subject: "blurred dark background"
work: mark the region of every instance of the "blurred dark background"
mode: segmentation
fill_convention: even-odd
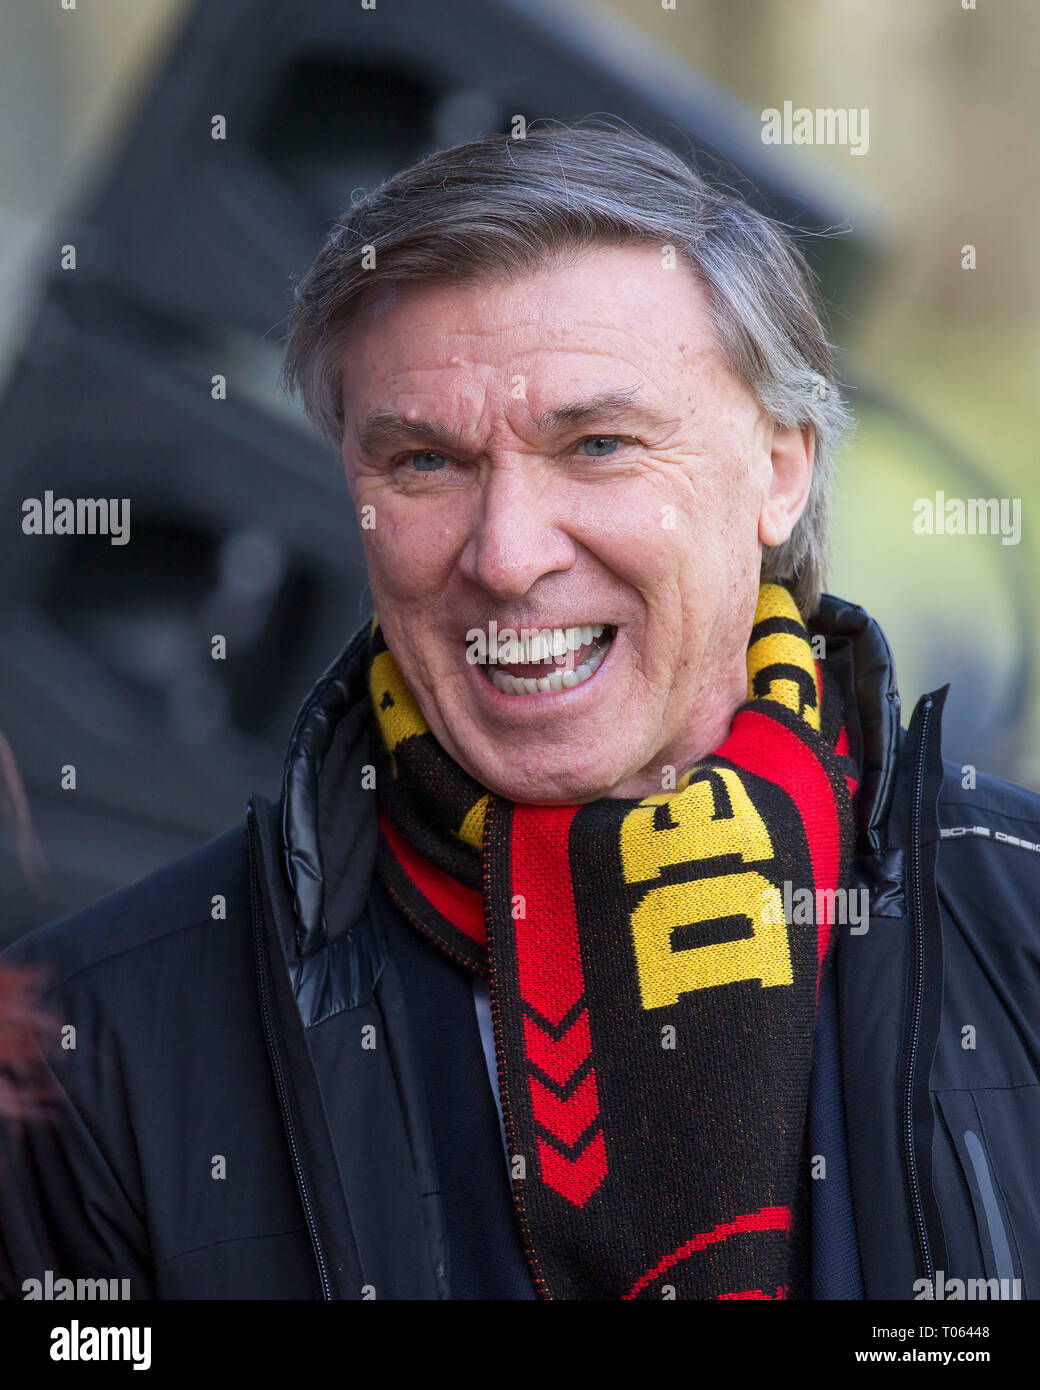
[[[986,408],[1032,427],[1032,395],[1015,384],[1021,361],[1019,319],[1033,311],[1035,258],[1018,267],[1019,295],[984,270],[951,320],[949,297],[968,276],[959,269],[961,243],[997,238],[993,216],[923,193],[908,220],[905,202],[917,180],[946,177],[942,140],[956,141],[920,108],[917,126],[899,82],[900,54],[922,42],[920,18],[880,5],[887,35],[858,3],[812,0],[800,25],[781,21],[774,3],[660,4],[380,0],[375,11],[335,0],[123,0],[63,12],[11,0],[0,45],[0,234],[6,296],[0,321],[0,942],[137,877],[240,819],[254,788],[277,795],[281,755],[299,701],[367,613],[364,565],[339,462],[275,388],[291,281],[313,258],[328,223],[353,195],[436,148],[508,127],[517,113],[530,120],[612,114],[682,150],[803,232],[825,293],[859,423],[838,490],[831,589],[862,603],[880,619],[896,649],[905,700],[952,680],[947,755],[1037,785],[1036,704],[1031,680],[1037,634],[1031,552],[1031,440],[1021,456],[991,447],[1001,432],[986,426]],[[998,73],[1008,24],[1030,22],[1013,4],[995,32],[993,20],[928,1],[938,103],[985,67],[985,84],[1014,90],[1014,74]],[[797,105],[871,107],[871,152],[763,146],[760,111],[790,98]],[[998,537],[917,537],[911,527],[913,498],[1022,496],[1023,543],[1002,547]],[[105,536],[24,536],[23,500],[54,497],[130,497],[131,543],[114,547]],[[930,379],[953,343],[951,398],[972,397],[983,420],[947,405]],[[918,303],[905,282],[907,256],[943,272],[921,278]],[[1008,186],[1023,177],[1006,145],[989,153],[1008,166]],[[998,406],[992,357],[1007,362]],[[215,635],[226,638],[227,660],[211,658]],[[75,767],[76,789],[62,789],[63,768]],[[214,117],[223,117],[227,139],[212,140]]]

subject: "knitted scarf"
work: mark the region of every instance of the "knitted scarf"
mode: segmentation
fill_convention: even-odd
[[[769,1299],[803,1295],[804,1286],[805,1125],[816,997],[835,914],[835,893],[848,883],[856,783],[838,690],[816,660],[796,606],[786,588],[762,585],[747,654],[748,692],[721,747],[670,781],[665,767],[662,794],[546,808],[510,803],[480,787],[436,743],[374,620],[369,648],[373,756],[380,807],[379,874],[404,915],[456,961],[489,978],[497,1064],[515,1207],[536,1287],[543,1299]],[[813,926],[789,909],[791,901],[814,903]]]

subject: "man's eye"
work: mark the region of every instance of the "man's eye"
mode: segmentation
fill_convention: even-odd
[[[591,436],[579,441],[579,450],[586,452],[586,456],[595,457],[600,457],[613,452],[619,447],[620,441],[617,437],[609,436]]]
[[[428,472],[438,471],[448,462],[443,456],[432,451],[423,451],[409,455],[409,461],[417,471]]]

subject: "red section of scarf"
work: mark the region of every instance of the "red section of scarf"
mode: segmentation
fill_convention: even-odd
[[[518,986],[522,1000],[555,1028],[573,1008],[584,992],[569,850],[569,832],[578,808],[573,806],[543,808],[517,805],[513,809],[510,850]],[[544,969],[547,961],[553,962],[551,970]]]
[[[537,1137],[541,1180],[576,1206],[583,1207],[607,1176],[608,1165],[603,1127],[593,1129],[600,1110],[595,1070],[590,1068],[577,1086],[573,1082],[592,1050],[587,1011],[583,1009],[561,1034],[563,1022],[581,1006],[584,990],[568,837],[578,806],[540,808],[517,805],[512,810],[510,871],[518,990],[525,1010],[524,1031],[528,1086],[533,1116],[543,1133]],[[534,1075],[533,1065],[561,1090],[556,1095]],[[575,1155],[572,1150],[585,1134],[590,1136]]]
[[[591,1038],[587,1011],[583,1010],[575,1021],[559,1039],[555,1039],[538,1026],[528,1017],[524,1018],[525,1049],[528,1057],[542,1072],[560,1087],[565,1086],[591,1052]]]
[[[481,894],[463,885],[419,854],[400,835],[384,811],[379,818],[380,829],[387,843],[402,867],[432,906],[453,925],[481,946],[485,945],[486,937]]]
[[[734,718],[730,734],[716,753],[743,769],[777,785],[794,800],[804,828],[811,858],[813,883],[816,890],[833,890],[839,881],[841,841],[837,807],[832,786],[825,768],[809,746],[793,732],[770,717],[753,709],[741,709]],[[818,925],[818,964],[822,966],[832,926],[831,911],[825,910]]]

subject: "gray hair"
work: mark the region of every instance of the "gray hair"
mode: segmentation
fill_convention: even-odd
[[[815,441],[814,473],[807,505],[786,542],[763,550],[762,579],[787,583],[806,618],[814,612],[826,577],[829,496],[834,456],[852,421],[836,380],[832,349],[821,323],[813,278],[804,256],[785,226],[753,209],[743,198],[709,184],[685,159],[651,139],[628,129],[585,123],[531,126],[523,139],[499,134],[435,153],[383,183],[339,215],[312,265],[295,285],[280,383],[285,391],[300,394],[308,416],[338,451],[344,423],[339,372],[350,328],[364,295],[391,282],[432,278],[462,281],[493,276],[512,277],[597,245],[641,243],[675,250],[706,290],[719,347],[726,363],[778,426],[812,427]]]

